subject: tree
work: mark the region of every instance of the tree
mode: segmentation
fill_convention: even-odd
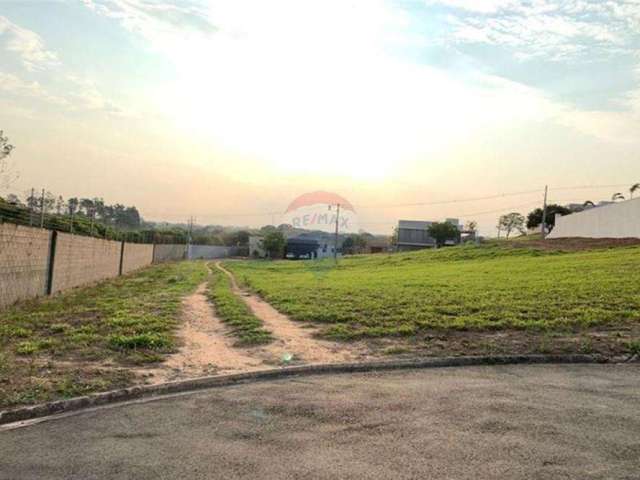
[[[92,217],[94,210],[94,203],[92,199],[84,198],[82,198],[79,203],[79,211],[83,213],[88,217]]]
[[[37,203],[39,211],[42,212],[44,211],[45,213],[53,210],[55,203],[55,196],[50,192],[46,190],[44,197],[40,196]]]
[[[366,236],[361,234],[353,234],[345,238],[342,244],[342,249],[343,253],[348,254],[353,254],[360,253],[364,252],[368,244]]]
[[[476,233],[477,231],[477,222],[472,220],[473,221],[467,221],[464,226],[464,230],[467,232],[472,233]]]
[[[7,203],[18,206],[23,206],[23,204],[20,199],[17,195],[11,193],[7,195],[6,200]]]
[[[392,246],[396,246],[398,241],[398,228],[397,226],[393,228],[393,231],[390,239],[390,243]]]
[[[633,199],[633,196],[636,191],[640,190],[640,183],[636,183],[632,185],[629,190],[631,199]]]
[[[27,194],[27,195],[25,199],[26,206],[31,210],[33,211],[37,210],[39,203],[39,199],[34,189]]]
[[[614,194],[613,194],[611,198],[612,201],[615,202],[618,200],[620,200],[624,201],[625,199],[624,195],[622,193],[618,192]]]
[[[498,227],[500,231],[504,231],[506,235],[507,240],[513,231],[517,231],[521,233],[525,233],[524,225],[525,221],[525,217],[519,213],[513,212],[503,215],[499,218]]]
[[[230,232],[224,232],[221,236],[223,244],[227,246],[247,246],[249,242],[249,232],[242,230],[238,231]]]
[[[78,210],[79,202],[78,198],[74,197],[69,199],[67,203],[68,209],[68,211],[70,215],[74,215],[77,211]]]
[[[267,225],[262,227],[261,226],[260,233],[264,235],[266,234],[277,230],[275,226],[271,225]]]
[[[9,168],[6,159],[11,153],[15,147],[9,143],[8,137],[4,136],[4,132],[0,129],[0,188],[4,188],[8,187],[15,177],[12,177],[9,173]]]
[[[281,232],[277,231],[271,231],[265,235],[262,241],[263,247],[271,259],[282,258],[284,254],[285,244],[286,246],[286,240],[284,236]]]
[[[441,247],[445,245],[446,241],[451,240],[457,240],[460,236],[460,232],[456,226],[448,222],[435,222],[430,225],[428,229],[428,234],[435,240],[438,247]]]
[[[555,227],[555,215],[560,215],[561,216],[571,214],[572,212],[569,208],[556,204],[552,204],[547,206],[546,222],[548,233]],[[542,224],[543,208],[537,208],[529,213],[527,217],[526,227],[529,229],[533,229],[538,227]]]
[[[56,200],[55,208],[56,214],[61,215],[65,213],[67,209],[67,205],[64,199],[61,195],[59,195]]]

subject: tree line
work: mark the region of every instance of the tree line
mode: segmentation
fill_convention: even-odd
[[[31,211],[49,213],[59,215],[79,216],[91,219],[98,223],[122,229],[139,229],[142,225],[142,218],[136,206],[126,206],[120,203],[108,204],[101,198],[83,198],[73,197],[65,200],[61,195],[57,196],[48,191],[38,192],[34,188],[22,199],[14,194],[7,195],[5,202],[20,207],[25,207]]]

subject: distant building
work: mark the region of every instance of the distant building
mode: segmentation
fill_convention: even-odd
[[[285,258],[292,259],[312,259],[333,258],[335,249],[334,244],[335,241],[333,235],[321,232],[303,233],[295,237],[288,238],[285,250]],[[338,256],[341,256],[341,252],[338,249]]]
[[[409,251],[436,247],[436,241],[429,235],[428,230],[431,225],[436,222],[430,221],[399,220],[398,226],[396,249],[399,251]],[[463,228],[458,219],[454,218],[449,218],[444,221],[457,227],[461,232]],[[460,240],[449,240],[444,244],[449,245],[456,245]]]
[[[391,249],[390,238],[378,236],[379,237],[373,237],[367,240],[367,246],[364,253],[380,253],[389,252]]]
[[[396,247],[398,251],[406,251],[417,250],[427,248],[436,248],[436,242],[428,233],[428,228],[435,222],[429,221],[400,220],[398,224]]]

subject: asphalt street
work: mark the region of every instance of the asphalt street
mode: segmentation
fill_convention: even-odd
[[[0,479],[292,479],[498,479],[640,479],[640,364],[623,365],[549,365],[448,368],[360,374],[318,375],[231,386],[141,403],[132,403],[89,411],[12,430],[0,431]]]

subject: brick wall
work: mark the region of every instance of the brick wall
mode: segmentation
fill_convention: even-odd
[[[46,295],[49,247],[51,232],[47,230],[4,223],[0,223],[0,307],[12,304],[17,301]]]
[[[180,244],[155,244],[153,263],[158,263],[168,261],[172,261],[181,260],[185,258],[186,250],[186,245]]]
[[[63,233],[58,233],[54,265],[52,293],[59,292],[74,287],[83,285],[118,276],[120,260],[121,242],[74,235]]]
[[[126,243],[124,246],[122,273],[125,274],[149,265],[153,262],[153,245],[149,244],[138,244]]]

